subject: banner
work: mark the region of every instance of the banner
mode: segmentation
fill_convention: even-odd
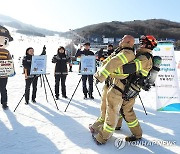
[[[174,51],[174,47],[172,43],[158,43],[158,45],[153,51],[153,55],[161,56],[162,60],[161,67],[160,65],[160,70],[157,77],[156,82],[156,109],[159,111],[180,111],[180,94],[178,80],[176,67],[175,60]]]
[[[13,60],[0,60],[0,76],[13,76],[15,73]]]
[[[81,56],[81,74],[84,75],[93,75],[95,72],[96,65],[95,60],[95,56]]]
[[[45,55],[42,55],[38,56],[32,56],[31,70],[30,73],[31,75],[40,74],[46,74],[46,66],[47,56]]]

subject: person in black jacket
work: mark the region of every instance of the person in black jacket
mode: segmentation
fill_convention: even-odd
[[[87,94],[89,94],[89,98],[94,99],[93,94],[93,75],[82,75],[82,82],[84,97],[84,99],[87,99]],[[89,55],[93,55],[95,54],[91,51],[90,50],[90,43],[88,42],[84,44],[84,49],[83,51],[79,50],[77,52],[75,56],[76,57],[80,57],[82,55],[88,56]],[[87,90],[86,82],[88,78],[89,86],[89,90]]]
[[[112,44],[109,44],[107,49],[107,53],[109,57],[114,51],[113,46]]]
[[[105,48],[101,48],[98,52],[98,58],[101,62],[102,61],[112,54],[114,51],[112,43],[111,45],[110,43],[107,47],[107,53],[103,51],[104,49]]]
[[[101,48],[98,52],[98,59],[99,61],[103,61],[105,59],[103,50],[105,49],[103,48]]]
[[[58,48],[57,53],[57,54],[53,56],[52,63],[56,63],[55,68],[55,93],[56,99],[59,99],[59,83],[61,79],[61,88],[62,96],[63,98],[67,98],[66,93],[66,84],[65,86],[66,78],[68,73],[67,64],[69,61],[69,57],[66,56],[65,52],[65,48],[61,46],[61,47]]]
[[[34,49],[31,47],[30,47],[26,49],[26,56],[24,56],[22,64],[23,64],[25,77],[25,83],[26,81],[25,90],[25,104],[28,105],[29,103],[29,101],[30,87],[32,83],[33,88],[32,95],[32,102],[35,103],[36,103],[36,99],[35,101],[36,97],[37,87],[38,76],[34,75],[30,75],[31,66],[32,58],[33,54],[34,56]]]

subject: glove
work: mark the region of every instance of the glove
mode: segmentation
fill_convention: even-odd
[[[57,56],[54,56],[52,60],[52,63],[57,63],[58,59],[57,60]]]

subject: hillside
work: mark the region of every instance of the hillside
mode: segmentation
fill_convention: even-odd
[[[107,22],[96,24],[91,25],[76,29],[73,31],[76,33],[80,36],[84,37],[86,40],[90,40],[90,41],[95,39],[100,40],[104,37],[121,38],[123,35],[128,34],[135,36],[133,37],[138,37],[141,35],[150,34],[155,36],[156,38],[161,39],[167,39],[165,38],[171,39],[180,40],[180,23],[167,20],[163,19],[152,19],[148,20],[138,20],[123,22],[117,21]],[[59,34],[66,37],[68,36],[72,37],[72,33],[71,35],[70,32],[60,33],[62,32],[53,31],[41,28],[36,27],[22,22],[8,16],[2,15],[0,15],[0,25],[11,26],[9,27],[16,28],[18,33],[29,35],[41,36]]]
[[[9,26],[13,28],[16,28],[18,33],[29,35],[40,36],[44,36],[46,35],[51,36],[56,34],[60,34],[61,32],[54,31],[41,28],[36,27],[29,24],[26,24],[22,22],[8,16],[2,15],[0,15],[0,25],[5,26]]]
[[[180,40],[180,23],[176,22],[174,22],[162,19],[152,19],[148,20],[138,20],[123,22],[118,21],[106,22],[103,23],[86,26],[78,29],[73,30],[80,35],[86,38],[92,38],[96,37],[99,38],[106,37],[121,38],[123,35],[128,34],[135,36],[133,37],[138,37],[141,35],[149,34],[153,35],[157,38],[162,39],[170,38],[171,39]],[[66,35],[70,32],[66,32],[65,35]]]

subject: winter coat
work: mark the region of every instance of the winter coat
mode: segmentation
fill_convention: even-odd
[[[105,81],[109,75],[110,76],[114,71],[115,73],[116,69],[120,68],[124,65],[135,59],[135,55],[133,51],[129,49],[122,49],[124,50],[120,50],[122,51],[120,52],[115,56],[111,58],[109,62],[108,62],[104,65],[103,66],[100,70],[96,72],[94,76],[101,82]],[[122,70],[119,71],[122,72]]]
[[[84,51],[78,50],[75,56],[76,57],[78,57],[82,55],[88,56],[89,55],[94,55],[94,53],[92,51],[88,50],[84,50],[86,49],[82,50]]]
[[[108,56],[110,56],[114,51],[114,49],[110,50],[107,51]]]
[[[103,52],[103,48],[101,48],[98,52],[98,58],[99,60],[103,59],[104,61],[105,57]]]
[[[66,53],[59,53],[55,55],[54,55],[52,59],[52,63],[56,63],[55,68],[55,74],[66,74],[67,75],[68,74],[67,63],[70,62],[70,58],[66,55],[64,54]]]
[[[27,76],[30,76],[31,65],[32,59],[32,55],[27,54],[27,55],[23,57],[22,66],[23,64],[24,69],[27,69]]]

